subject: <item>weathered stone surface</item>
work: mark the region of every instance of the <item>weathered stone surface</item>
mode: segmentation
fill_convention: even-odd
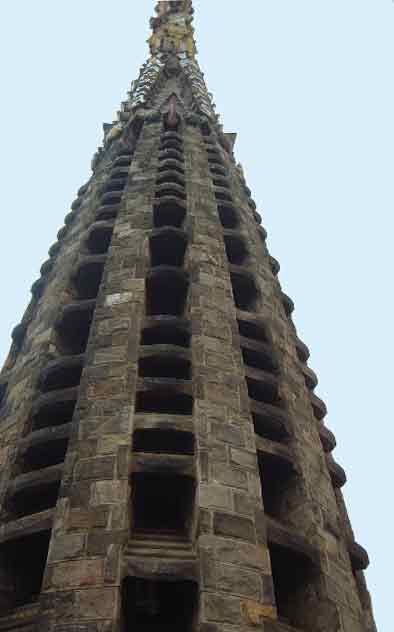
[[[256,569],[265,570],[269,569],[268,553],[267,549],[263,549],[262,547],[240,542],[235,543],[230,540],[226,540],[217,538],[216,541],[216,558],[224,563],[238,565],[241,567],[251,567]]]
[[[262,593],[261,581],[257,573],[244,570],[240,567],[224,564],[217,564],[217,586],[221,591],[248,597],[257,601],[261,599],[261,591]]]
[[[255,529],[252,520],[228,514],[216,512],[214,515],[214,531],[217,535],[221,535],[234,538],[238,538],[246,541],[255,542]]]
[[[201,507],[208,508],[212,508],[231,509],[232,503],[231,493],[229,489],[221,485],[215,484],[211,484],[207,485],[200,485],[200,503]]]
[[[65,560],[80,557],[83,553],[85,549],[86,539],[85,535],[70,534],[58,536],[52,541],[50,555],[50,559],[51,563],[62,560]]]
[[[243,470],[232,467],[222,463],[214,463],[214,478],[221,484],[240,489],[248,490],[248,479],[247,474]]]
[[[104,565],[102,560],[87,559],[73,562],[68,562],[56,565],[53,570],[50,584],[52,589],[65,589],[79,586],[81,587],[99,585],[103,582]]]
[[[76,479],[83,480],[106,479],[112,479],[114,475],[114,469],[115,461],[113,457],[100,457],[102,458],[87,459],[78,463],[76,471]]]
[[[226,622],[235,625],[242,623],[242,619],[239,599],[231,597],[227,597],[216,594],[204,593],[203,596],[203,601],[206,617],[208,621]]]

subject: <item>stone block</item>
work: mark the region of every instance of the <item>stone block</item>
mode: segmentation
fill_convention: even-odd
[[[76,480],[93,480],[112,479],[114,475],[115,458],[111,457],[102,457],[100,458],[96,458],[84,460],[79,462],[76,467],[76,472],[75,476]]]
[[[214,517],[213,526],[215,534],[227,537],[235,538],[251,542],[256,542],[254,523],[249,519],[225,513],[215,512]]]
[[[200,484],[200,506],[206,508],[212,508],[214,507],[222,509],[231,509],[232,505],[231,491],[225,487],[217,484]]]
[[[75,618],[78,620],[89,619],[87,620],[111,619],[115,613],[118,594],[118,588],[104,588],[102,589],[88,589],[78,592],[76,596],[76,601]]]
[[[227,423],[212,423],[211,428],[211,432],[213,437],[218,440],[233,446],[240,447],[244,446],[244,439],[242,431],[237,427],[231,425]]]
[[[261,580],[257,573],[235,566],[223,564],[217,564],[216,569],[217,588],[221,591],[250,598],[257,601],[261,600],[262,587]]]
[[[50,550],[49,559],[51,563],[63,560],[73,559],[81,556],[84,552],[86,539],[84,535],[76,534],[66,534],[68,535],[55,536],[52,542]]]
[[[102,349],[98,350],[94,355],[93,362],[94,365],[105,364],[109,364],[123,362],[126,360],[127,354],[127,347],[108,347],[110,348]]]
[[[248,490],[248,479],[247,474],[243,471],[227,465],[223,463],[215,463],[213,470],[213,476],[215,480],[224,485],[226,485],[240,489]]]
[[[92,560],[86,559],[70,562],[61,563],[53,567],[51,581],[51,588],[59,590],[75,587],[92,586],[99,585],[103,582],[104,564],[102,560]]]
[[[205,618],[209,621],[227,622],[236,625],[242,622],[240,603],[239,599],[211,593],[204,593],[202,596],[202,600],[205,614]]]
[[[67,518],[67,528],[71,530],[78,530],[96,528],[105,528],[108,523],[109,509],[104,507],[96,507],[98,508],[78,509],[73,509],[69,511]]]
[[[239,492],[235,492],[233,496],[234,502],[234,507],[235,513],[250,517],[254,516],[254,512],[256,507],[256,499],[252,497],[245,493]]]
[[[236,545],[231,541],[223,539],[216,539],[216,552],[215,554],[218,561],[223,563],[249,567],[264,571],[270,571],[269,563],[268,550],[265,548],[247,543],[239,542]]]
[[[112,306],[120,305],[126,303],[131,302],[133,298],[133,293],[129,292],[122,292],[124,293],[120,293],[109,295],[107,296],[105,300],[105,306],[114,307]]]
[[[91,501],[92,505],[109,505],[121,503],[126,503],[129,493],[129,488],[128,481],[115,481],[98,481],[92,485],[91,492]]]
[[[255,452],[249,452],[249,451],[232,448],[231,447],[230,452],[231,462],[236,465],[255,470],[257,470],[257,457]]]

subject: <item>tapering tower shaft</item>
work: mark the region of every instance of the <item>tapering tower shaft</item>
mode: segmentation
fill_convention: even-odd
[[[324,424],[326,406],[314,393],[318,380],[307,364],[309,352],[297,336],[292,319],[293,303],[282,291],[278,280],[279,264],[268,252],[264,227],[233,153],[234,134],[224,134],[196,59],[192,2],[158,2],[149,42],[150,56],[113,123],[104,127],[104,143],[94,157],[92,178],[81,188],[33,291],[32,301],[20,325],[14,330],[12,349],[0,379],[0,456],[2,464],[0,495],[0,630],[55,632],[127,632],[131,630],[229,632],[258,628],[271,632],[376,632],[363,573],[369,558],[355,540],[340,490],[347,476],[333,458],[335,439]]]

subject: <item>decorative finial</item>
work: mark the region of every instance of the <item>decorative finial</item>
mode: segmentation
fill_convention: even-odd
[[[156,10],[157,16],[151,19],[152,36],[149,40],[150,50],[153,57],[161,53],[172,53],[185,55],[189,58],[194,58],[196,53],[196,48],[194,38],[194,30],[192,26],[193,16],[194,11],[192,4],[192,0],[182,0],[178,1],[170,0],[162,0],[157,3]]]

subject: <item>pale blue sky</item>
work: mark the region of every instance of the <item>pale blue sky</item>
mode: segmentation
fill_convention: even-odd
[[[392,630],[389,591],[393,571],[391,498],[393,429],[391,404],[393,348],[392,317],[393,308],[392,277],[394,102],[393,79],[394,45],[394,4],[389,0],[247,0],[243,2],[195,0],[199,59],[227,130],[239,133],[236,150],[269,234],[269,248],[282,265],[281,282],[296,303],[295,319],[300,335],[311,348],[311,365],[320,376],[318,391],[330,408],[327,421],[338,437],[337,460],[345,466],[349,480],[345,492],[357,538],[369,551],[372,562],[367,575],[374,600],[378,632]],[[2,306],[0,316],[0,357],[6,356],[11,328],[19,322],[29,298],[29,290],[80,185],[88,178],[91,158],[101,139],[101,123],[110,120],[147,55],[148,17],[153,14],[153,0],[134,3],[130,0],[66,0],[13,0],[0,6],[0,36],[2,149],[0,154],[2,183],[0,268],[2,272]]]

